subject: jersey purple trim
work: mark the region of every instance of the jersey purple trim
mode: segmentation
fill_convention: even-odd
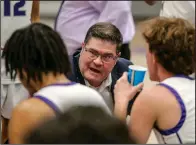
[[[186,109],[182,99],[181,98],[177,91],[168,85],[161,83],[159,85],[163,86],[170,90],[170,91],[176,98],[180,106],[181,110],[181,117],[177,125],[174,127],[170,129],[166,130],[162,130],[157,127],[158,126],[154,127],[160,132],[160,134],[168,136],[166,135],[170,135],[174,133],[177,133],[184,123],[186,118]]]
[[[49,106],[57,113],[61,113],[60,108],[59,110],[58,106],[56,106],[53,102],[46,98],[42,96],[38,95],[32,97],[37,98],[41,100],[47,104]],[[70,82],[66,83],[60,83],[52,84],[45,87],[54,86],[68,86],[73,85],[78,83],[75,82]]]
[[[35,98],[37,98],[44,102],[55,111],[56,115],[57,114],[61,113],[61,111],[53,102],[46,98],[42,96],[38,95],[36,96],[32,96]]]
[[[52,86],[68,86],[73,85],[78,83],[75,82],[70,82],[66,83],[60,83],[52,84],[45,87]]]
[[[183,75],[179,75],[181,74],[173,76],[176,77],[185,78],[191,80],[195,80],[195,79],[189,76]]]

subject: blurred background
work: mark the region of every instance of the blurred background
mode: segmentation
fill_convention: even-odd
[[[151,17],[158,16],[161,8],[162,6],[161,1],[157,1],[157,3],[155,5],[151,6],[147,5],[144,1],[132,1],[132,11],[134,18],[136,22],[144,20],[147,18]],[[41,1],[40,4],[40,15],[43,22],[48,23],[49,23],[49,25],[53,26],[54,20],[57,14],[59,7],[61,3],[61,1]]]
[[[144,1],[132,1],[132,12],[135,19],[144,19],[148,17],[158,16],[159,12],[161,8],[161,1],[157,1],[156,5],[151,6],[147,5]],[[41,11],[40,9],[41,15],[41,17],[44,19],[49,19],[53,20],[56,15],[59,7],[61,3],[61,1],[41,1],[40,3]]]

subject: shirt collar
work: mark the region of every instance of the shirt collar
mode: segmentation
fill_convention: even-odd
[[[112,78],[111,73],[110,73],[106,80],[105,79],[99,87],[94,87],[91,85],[90,85],[88,81],[84,79],[86,86],[87,86],[96,90],[99,92],[101,92],[106,89],[106,88],[111,86],[112,82]]]

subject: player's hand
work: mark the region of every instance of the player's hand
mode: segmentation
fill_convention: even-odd
[[[115,106],[114,107],[114,115],[119,119],[123,121],[126,121],[127,107],[129,102],[143,86],[143,83],[140,83],[140,84],[136,86],[132,86],[128,81],[128,75],[126,71],[122,76],[117,82],[115,86],[114,93]]]
[[[136,94],[143,86],[143,83],[140,83],[140,84],[136,86],[132,86],[128,81],[128,76],[127,72],[124,72],[122,76],[117,82],[115,86],[114,93],[114,98],[116,103],[128,103]]]

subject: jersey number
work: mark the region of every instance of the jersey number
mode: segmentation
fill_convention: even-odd
[[[24,10],[18,10],[21,8],[25,5],[25,0],[20,0],[19,2],[15,3],[14,7],[13,8],[13,15],[16,16],[25,16],[26,15],[26,11]],[[11,3],[10,5],[11,1],[12,0],[4,0],[4,16],[11,16]]]

